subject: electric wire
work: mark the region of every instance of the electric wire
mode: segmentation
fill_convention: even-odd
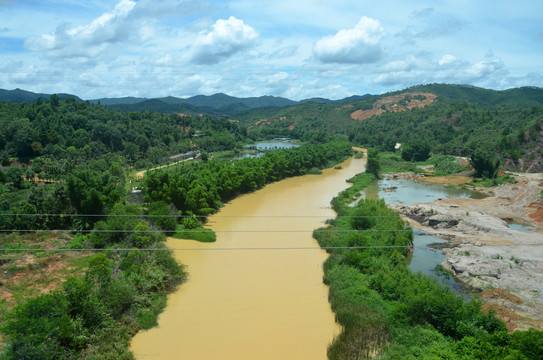
[[[155,217],[166,218],[170,217],[175,218],[189,218],[193,217],[200,218],[207,218],[210,216],[202,215],[178,215],[172,214],[162,215],[140,214],[57,214],[37,213],[33,214],[19,213],[2,213],[0,216],[40,216],[63,217]],[[331,215],[255,215],[221,215],[213,214],[213,217],[222,218],[331,218]],[[334,218],[393,218],[398,217],[391,215],[387,216],[367,215],[362,216],[354,215],[341,215]]]
[[[44,251],[48,252],[59,251],[67,251],[82,252],[86,251],[97,252],[110,252],[133,251],[151,252],[156,251],[215,251],[262,250],[266,251],[271,250],[323,250],[346,249],[370,249],[393,248],[413,248],[413,246],[407,245],[394,245],[388,246],[382,245],[384,246],[339,246],[319,247],[315,246],[299,247],[241,247],[219,248],[221,247],[213,248],[141,248],[117,248],[113,249],[95,248],[79,248],[75,249],[65,248],[50,249],[34,248],[1,249],[0,251]]]
[[[9,248],[0,248],[0,252],[57,252],[127,252],[138,251],[143,252],[166,251],[261,251],[284,250],[343,250],[356,249],[360,250],[367,249],[396,249],[400,248],[407,249],[425,248],[425,246],[416,246],[412,245],[386,245],[364,246],[327,246],[321,247],[317,246],[297,247],[229,247],[223,248],[219,247],[199,248],[180,247],[171,248],[167,247],[161,248]],[[492,246],[499,247],[536,246],[542,246],[542,244],[498,244]]]

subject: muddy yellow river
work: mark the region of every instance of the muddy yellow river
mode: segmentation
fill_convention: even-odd
[[[188,267],[189,279],[168,297],[167,307],[160,316],[158,327],[138,333],[132,343],[132,350],[138,360],[151,359],[234,359],[239,360],[252,359],[326,359],[327,347],[339,330],[327,299],[327,289],[322,280],[322,266],[327,254],[321,249],[291,249],[296,248],[319,247],[312,237],[312,230],[324,225],[325,219],[335,216],[329,206],[331,199],[348,186],[345,180],[364,170],[364,160],[350,159],[342,164],[342,169],[328,169],[321,175],[310,175],[288,179],[271,184],[260,190],[234,199],[209,219],[208,226],[217,232],[217,242],[209,244],[186,240],[168,239],[168,247],[186,249],[175,252],[176,258]]]

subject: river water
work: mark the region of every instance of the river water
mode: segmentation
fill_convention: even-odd
[[[159,318],[159,326],[137,334],[132,343],[132,349],[137,359],[318,359],[326,359],[327,346],[340,331],[327,299],[328,291],[322,280],[322,264],[327,256],[312,237],[312,230],[324,225],[324,220],[335,216],[330,207],[331,199],[349,186],[345,180],[363,171],[365,160],[351,158],[342,164],[342,169],[325,169],[322,175],[309,175],[281,180],[255,192],[241,196],[228,203],[216,214],[209,218],[208,226],[217,233],[217,242],[209,244],[186,240],[168,239],[168,247],[184,249],[175,252],[177,260],[188,266],[189,280],[168,297],[168,305]]]

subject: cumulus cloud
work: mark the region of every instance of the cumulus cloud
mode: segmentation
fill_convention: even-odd
[[[430,54],[417,54],[417,56],[410,56],[403,60],[393,61],[378,69],[379,74],[373,80],[374,83],[382,86],[402,88],[423,83],[430,83],[437,82],[441,83],[472,84],[480,86],[504,87],[497,84],[497,79],[503,79],[506,74],[502,60],[491,52],[488,52],[483,59],[474,63],[464,60],[459,59],[455,56],[450,54],[446,54],[436,61]]]
[[[200,32],[194,43],[192,56],[191,59],[193,63],[204,64],[210,65],[219,63],[220,61],[249,48],[253,46],[259,35],[253,28],[237,18],[231,16],[226,20],[220,19],[216,21],[211,30]]]
[[[455,60],[456,62],[456,57],[452,55],[448,54],[446,54],[438,61],[439,65],[445,65],[453,63]]]
[[[495,73],[500,70],[504,67],[502,60],[496,57],[491,57],[478,62],[467,69],[466,76],[470,78],[471,81],[476,81],[487,77]]]
[[[107,12],[95,19],[90,23],[85,25],[75,26],[68,24],[63,24],[57,27],[54,33],[29,38],[25,41],[25,45],[29,50],[44,52],[51,57],[94,57],[108,49],[113,45],[126,41],[134,34],[134,25],[127,19],[137,3],[131,0],[121,0],[112,11]]]
[[[379,43],[385,32],[378,20],[373,19],[363,16],[358,23],[353,29],[344,29],[332,36],[322,38],[316,42],[313,52],[316,58],[325,63],[373,63],[380,59],[382,55],[382,51]]]

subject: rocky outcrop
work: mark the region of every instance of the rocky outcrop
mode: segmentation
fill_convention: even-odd
[[[543,330],[543,230],[521,231],[508,227],[508,221],[543,228],[543,224],[537,221],[538,217],[530,215],[543,210],[537,206],[543,186],[540,175],[528,174],[524,176],[518,176],[519,183],[506,185],[493,189],[486,199],[447,198],[428,203],[422,203],[404,206],[390,205],[414,226],[431,235],[449,240],[449,247],[442,250],[447,256],[442,265],[458,279],[474,288],[482,290],[499,288],[521,299],[521,303],[513,302],[503,298],[489,297],[483,299],[489,307],[494,307],[507,323],[508,328],[524,330],[533,327]]]

